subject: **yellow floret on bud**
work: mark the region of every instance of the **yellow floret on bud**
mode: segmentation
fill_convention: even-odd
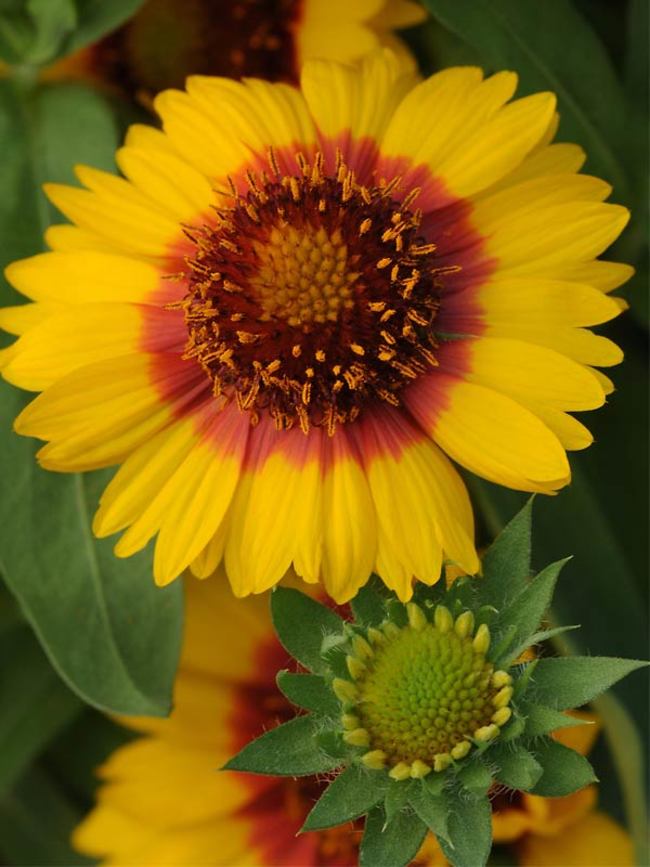
[[[356,635],[352,641],[352,649],[357,657],[362,660],[370,658],[375,654],[370,644],[362,636]]]
[[[412,762],[411,767],[410,776],[415,779],[421,779],[428,775],[432,771],[431,767],[424,762],[419,759]]]
[[[398,636],[401,631],[398,626],[390,621],[388,621],[382,625],[383,631],[387,638],[394,638]]]
[[[472,633],[474,625],[474,614],[470,611],[466,611],[459,615],[455,622],[455,631],[459,638],[464,638]]]
[[[367,670],[365,664],[355,656],[348,655],[346,658],[346,662],[349,673],[355,680],[360,678]]]
[[[374,770],[380,770],[385,767],[386,755],[384,751],[380,750],[374,750],[364,754],[361,758],[361,762],[368,768]]]
[[[332,683],[332,688],[338,699],[342,702],[353,702],[357,700],[358,696],[358,692],[356,686],[349,681],[341,678],[335,678]]]
[[[451,753],[451,757],[455,760],[460,760],[464,758],[469,752],[471,748],[471,743],[468,741],[461,741],[452,748]]]
[[[428,623],[426,616],[420,607],[415,603],[408,603],[406,607],[409,623],[412,628],[419,631],[423,629]]]
[[[369,745],[370,741],[369,735],[366,729],[362,728],[358,728],[351,731],[344,732],[343,736],[343,740],[350,745],[363,747]]]
[[[381,645],[385,643],[386,637],[382,631],[374,627],[367,628],[367,635],[370,642],[375,645]]]
[[[434,755],[434,772],[440,772],[446,770],[452,762],[452,756],[448,753],[442,753]]]
[[[481,624],[477,630],[473,642],[473,647],[475,651],[482,654],[486,654],[489,648],[491,638],[489,628],[486,624]]]
[[[501,727],[505,725],[510,719],[512,715],[512,709],[509,707],[502,707],[497,710],[492,716],[492,722]]]
[[[449,609],[442,605],[438,605],[435,610],[434,617],[434,622],[436,627],[440,633],[445,634],[451,630],[453,626],[453,619]]]
[[[344,729],[348,730],[352,730],[360,727],[360,720],[356,715],[352,714],[342,714],[341,721]]]
[[[474,732],[474,736],[475,740],[482,743],[487,743],[499,735],[499,728],[496,724],[491,724],[486,726],[481,727]]]
[[[508,705],[513,695],[513,688],[510,686],[505,686],[499,690],[492,700],[492,703],[496,709],[502,708]]]
[[[393,780],[402,781],[411,777],[411,766],[404,762],[399,762],[389,771],[389,775]]]
[[[502,670],[498,670],[492,675],[491,682],[492,686],[498,689],[505,686],[509,686],[512,682],[512,678],[510,674]]]

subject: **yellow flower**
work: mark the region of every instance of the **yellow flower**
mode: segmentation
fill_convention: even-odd
[[[276,671],[288,665],[288,657],[274,636],[265,597],[236,602],[224,582],[192,583],[186,587],[186,639],[175,688],[175,707],[170,719],[124,719],[124,723],[145,735],[113,753],[99,771],[102,781],[95,807],[76,830],[72,842],[78,850],[111,865],[230,867],[277,865],[284,867],[322,867],[357,863],[362,828],[350,826],[295,836],[326,784],[326,780],[261,777],[216,770],[251,738],[296,714],[275,686]],[[426,843],[417,862],[422,867],[442,863],[440,852]]]
[[[222,560],[236,596],[265,591],[293,566],[306,582],[321,582],[338,603],[350,599],[374,569],[403,601],[411,597],[413,580],[438,581],[444,556],[472,575],[477,569],[470,501],[451,459],[489,480],[523,491],[555,492],[571,479],[565,449],[585,448],[592,436],[569,412],[601,406],[612,383],[591,365],[615,365],[622,356],[615,344],[585,328],[618,315],[623,303],[607,294],[631,275],[629,266],[594,259],[619,235],[628,219],[627,209],[601,201],[611,192],[607,183],[578,173],[585,154],[573,144],[551,144],[557,121],[553,94],[541,93],[511,102],[517,76],[505,71],[484,80],[478,68],[451,68],[422,82],[386,49],[354,68],[321,60],[305,64],[300,91],[281,84],[191,76],[187,92],[165,91],[156,100],[164,130],[135,125],[116,158],[126,179],[81,166],[76,171],[85,189],[48,184],[48,196],[74,224],[51,227],[46,236],[52,251],[15,263],[6,270],[10,283],[36,303],[3,310],[0,325],[22,337],[2,354],[3,376],[22,388],[42,392],[16,420],[16,431],[48,441],[38,456],[44,468],[70,472],[122,464],[101,500],[93,528],[100,537],[124,531],[114,550],[128,557],[156,536],[154,579],[164,585],[188,567],[199,577],[211,575]]]
[[[111,84],[130,95],[136,95],[148,102],[155,93],[168,87],[182,87],[188,74],[207,74],[234,77],[248,76],[298,83],[300,68],[307,59],[324,58],[348,62],[356,60],[381,45],[389,45],[405,55],[406,47],[392,31],[417,24],[425,17],[424,9],[410,0],[246,0],[147,0],[134,16],[112,34],[56,64],[48,71],[47,78],[87,77]]]

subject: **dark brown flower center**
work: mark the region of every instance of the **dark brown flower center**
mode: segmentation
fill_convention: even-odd
[[[357,184],[353,173],[340,161],[332,175],[324,173],[322,158],[317,155],[311,164],[298,155],[296,175],[282,175],[271,153],[271,173],[249,174],[249,187],[243,194],[232,189],[226,206],[219,209],[216,225],[191,233],[197,252],[188,262],[189,291],[183,302],[188,330],[186,356],[197,359],[211,379],[215,394],[234,394],[242,410],[250,411],[253,424],[262,412],[270,413],[279,428],[323,426],[332,434],[337,424],[354,420],[369,402],[383,401],[398,406],[400,388],[436,364],[434,326],[443,269],[436,265],[435,246],[424,242],[419,233],[420,213],[413,208],[418,189],[397,201],[398,179],[368,187]]]
[[[302,11],[303,0],[148,0],[137,14],[116,32],[97,45],[95,59],[100,72],[131,93],[144,93],[150,95],[169,87],[182,88],[189,74],[208,74],[237,78],[248,76],[296,83],[298,74],[295,35]]]

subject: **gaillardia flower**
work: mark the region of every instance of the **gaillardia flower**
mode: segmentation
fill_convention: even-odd
[[[147,0],[137,13],[112,34],[64,60],[50,70],[50,77],[87,75],[116,86],[123,92],[149,101],[158,91],[171,87],[183,87],[188,74],[208,74],[238,78],[246,76],[297,84],[301,67],[308,59],[321,58],[347,62],[355,61],[379,46],[385,44],[406,55],[406,49],[392,31],[418,24],[426,16],[421,6],[410,0],[260,0],[188,0]]]
[[[74,224],[51,227],[46,236],[52,251],[15,263],[6,270],[10,283],[36,303],[4,310],[0,324],[21,336],[2,357],[4,377],[22,388],[44,392],[16,419],[16,431],[48,441],[38,454],[43,467],[62,472],[122,464],[102,498],[93,528],[100,537],[124,531],[114,550],[127,557],[156,536],[155,580],[164,585],[189,566],[198,577],[210,575],[222,560],[236,596],[264,591],[292,567],[307,582],[321,581],[336,602],[350,599],[374,569],[403,601],[411,596],[413,578],[433,584],[446,558],[472,574],[478,569],[469,499],[451,459],[489,480],[525,491],[555,492],[571,478],[565,450],[586,447],[592,437],[568,412],[601,406],[612,384],[592,367],[620,362],[618,347],[584,327],[615,317],[623,304],[606,293],[629,277],[630,267],[594,259],[618,236],[629,218],[626,209],[603,202],[611,190],[605,182],[578,173],[585,155],[574,145],[550,144],[557,124],[554,95],[544,92],[511,102],[517,77],[506,71],[484,80],[479,68],[451,68],[421,82],[387,49],[353,67],[318,60],[304,65],[300,90],[281,84],[191,76],[186,92],[166,91],[155,100],[164,130],[134,126],[117,158],[125,179],[85,167],[76,170],[86,189],[48,184],[47,195]]]

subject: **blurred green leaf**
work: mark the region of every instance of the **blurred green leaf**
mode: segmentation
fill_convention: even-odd
[[[589,168],[614,183],[618,198],[629,199],[628,180],[618,144],[625,131],[625,97],[607,53],[589,25],[567,0],[475,0],[423,0],[440,23],[475,49],[490,70],[513,69],[519,74],[522,94],[549,89],[558,95],[561,118],[560,138],[579,142],[585,146],[589,157]]]
[[[60,731],[80,712],[83,706],[75,695],[67,689],[50,665],[43,652],[27,627],[23,626],[6,631],[0,637],[0,658],[4,659],[0,690],[0,790],[5,792],[26,769],[30,763],[56,734]]]
[[[8,64],[18,66],[44,66],[99,39],[118,27],[138,10],[145,0],[50,0],[5,0],[0,9],[0,57]]]
[[[14,435],[11,423],[26,401],[24,394],[4,384],[0,385],[0,470],[11,496],[0,501],[0,563],[7,585],[17,597],[53,664],[70,687],[95,706],[126,714],[165,714],[170,708],[172,684],[180,645],[182,590],[179,582],[162,591],[155,587],[151,576],[151,553],[146,551],[122,562],[113,556],[110,541],[96,542],[89,527],[100,493],[112,472],[82,475],[51,474],[38,468],[34,456],[36,442]],[[42,234],[52,214],[39,186],[45,180],[66,181],[72,178],[72,165],[80,161],[111,168],[117,135],[109,106],[100,95],[80,85],[47,87],[24,91],[5,81],[0,84],[0,139],[9,142],[0,165],[0,238],[0,262],[42,250]],[[15,292],[4,290],[4,303],[15,303]]]
[[[145,0],[99,0],[76,0],[78,12],[78,25],[64,46],[65,53],[70,53],[101,38],[114,30],[135,14],[143,4]]]
[[[80,812],[67,800],[65,793],[46,772],[34,767],[16,786],[10,793],[0,795],[0,859],[13,867],[33,867],[38,864],[50,867],[74,867],[93,863],[88,859],[83,857],[70,848],[69,840],[71,832],[81,818]]]

